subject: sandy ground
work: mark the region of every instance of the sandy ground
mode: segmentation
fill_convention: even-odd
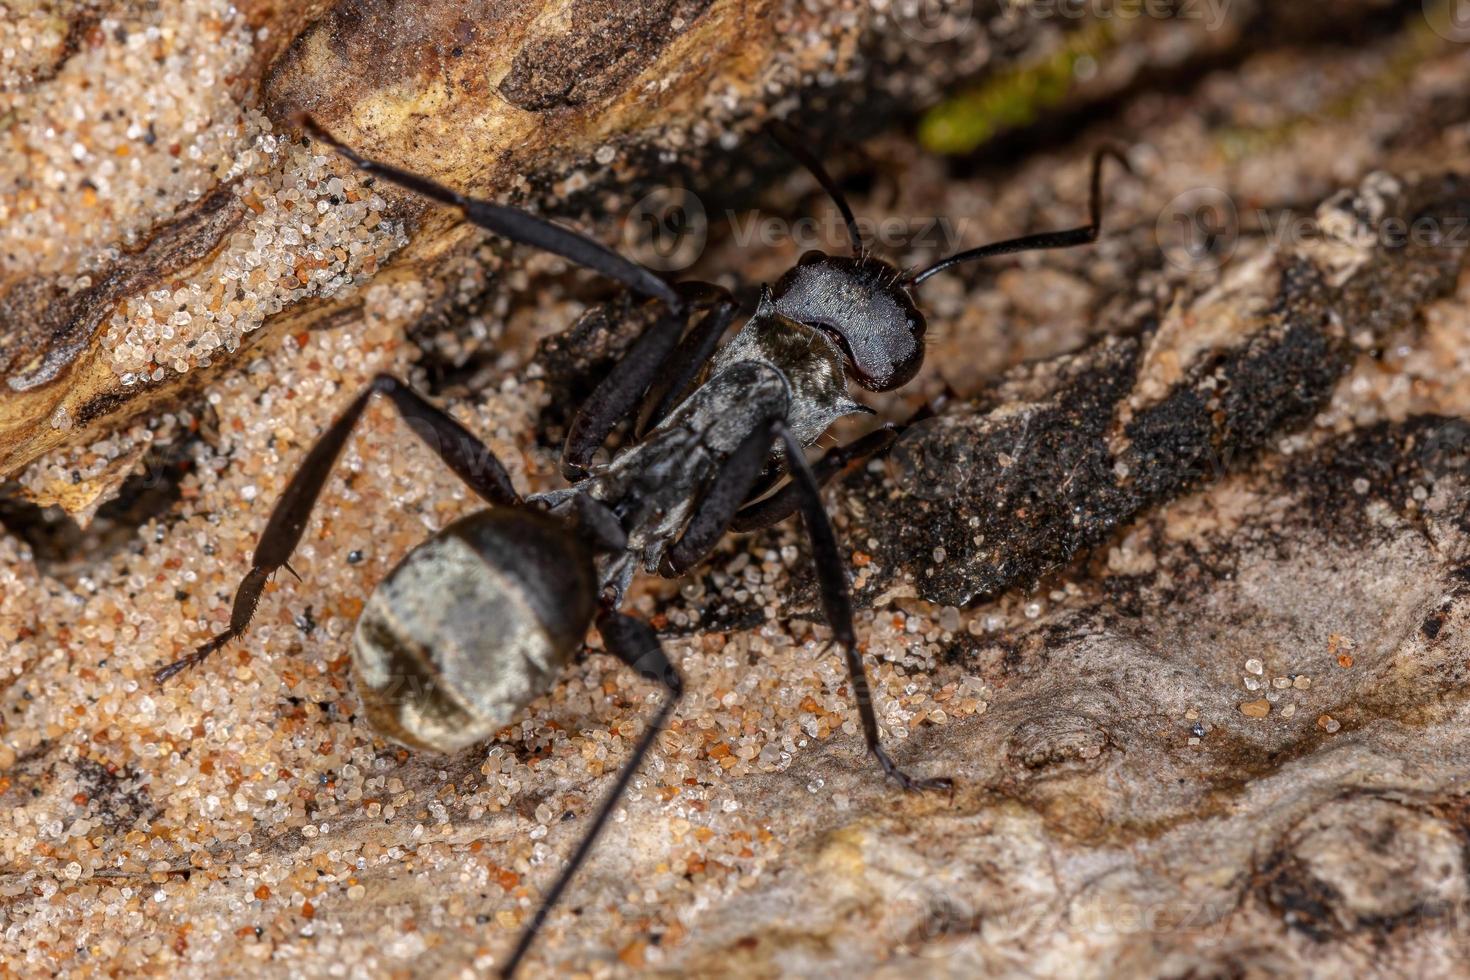
[[[731,543],[704,574],[640,589],[632,606],[663,629],[691,690],[587,868],[537,946],[535,970],[599,975],[646,970],[711,975],[1259,975],[1278,970],[1398,969],[1449,977],[1466,946],[1465,755],[1466,486],[1457,428],[1418,415],[1462,416],[1470,405],[1468,284],[1361,356],[1318,418],[1266,455],[1123,528],[1114,543],[1032,588],[962,610],[903,596],[861,613],[860,630],[889,744],[909,767],[957,779],[955,796],[902,796],[863,757],[843,673],[820,628],[788,614],[806,555],[792,529]],[[341,282],[361,298],[361,312],[262,340],[239,370],[212,374],[196,399],[123,437],[33,465],[20,481],[38,491],[81,468],[169,444],[171,499],[135,527],[53,547],[51,535],[6,533],[0,551],[0,973],[475,976],[499,962],[629,749],[657,693],[596,650],[492,741],[446,759],[405,752],[361,724],[345,667],[351,625],[376,581],[413,545],[476,503],[381,405],[359,427],[292,563],[302,578],[273,581],[248,638],[164,689],[149,674],[217,630],[271,506],[312,439],[376,371],[393,371],[433,390],[498,453],[523,491],[557,485],[534,342],[570,325],[583,306],[555,261],[514,259],[490,287],[473,251],[463,280],[469,308],[445,313],[438,281]],[[973,215],[966,242],[1080,220],[1090,145],[1104,135],[1129,143],[1138,174],[1112,185],[1116,234],[1097,249],[1037,257],[936,281],[924,297],[935,331],[926,373],[908,392],[872,402],[897,420],[947,383],[968,397],[1017,361],[1072,352],[1139,303],[1163,311],[1215,280],[1215,262],[1188,269],[1163,260],[1155,230],[1182,193],[1224,188],[1241,210],[1315,204],[1378,167],[1401,174],[1467,166],[1467,49],[1423,44],[1422,33],[1388,37],[1359,51],[1264,53],[1185,92],[1142,91],[1109,119],[1002,173],[939,161],[903,135],[868,143],[878,178],[853,204],[870,216]],[[747,251],[718,229],[695,272],[743,285],[771,279],[798,254],[793,242]],[[700,622],[721,606],[769,615],[761,626],[706,632]],[[778,211],[814,199],[788,180],[761,207]],[[829,495],[843,533],[853,524],[840,488]],[[125,236],[125,211],[97,240]],[[1251,239],[1240,260],[1274,246]]]

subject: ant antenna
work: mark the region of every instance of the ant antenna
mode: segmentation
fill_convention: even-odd
[[[518,208],[467,197],[432,180],[362,156],[331,135],[307,113],[295,114],[294,123],[315,138],[329,146],[362,171],[377,175],[427,198],[459,209],[468,221],[513,241],[550,252],[615,281],[645,297],[659,300],[675,311],[682,309],[683,304],[670,284],[648,269],[622,256],[589,237]]]
[[[1113,158],[1129,173],[1133,173],[1133,169],[1121,148],[1106,144],[1096,152],[1093,159],[1091,181],[1090,213],[1091,221],[1089,225],[1074,229],[1029,235],[964,251],[939,261],[908,279],[908,286],[917,286],[930,277],[961,263],[1021,252],[1072,247],[1096,242],[1101,232],[1102,224],[1102,205],[1101,182],[1103,160]]]
[[[798,134],[782,121],[774,120],[767,125],[768,134],[782,149],[807,169],[827,193],[842,215],[848,234],[850,247],[854,256],[862,256],[866,250],[855,216],[844,195],[818,158],[802,145]]]

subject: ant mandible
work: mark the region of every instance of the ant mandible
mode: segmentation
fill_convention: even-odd
[[[569,487],[522,498],[495,454],[460,424],[394,376],[379,375],[317,440],[277,501],[235,597],[228,629],[155,674],[160,683],[205,659],[247,629],[268,577],[288,563],[337,457],[374,394],[385,396],[438,456],[490,506],[452,523],[410,551],[376,588],[357,621],[352,647],[353,678],[369,722],[383,735],[412,748],[451,753],[492,736],[553,684],[595,625],[609,654],[666,687],[666,697],[500,972],[511,976],[589,851],[682,694],[682,682],[651,626],[619,610],[638,569],[675,578],[704,560],[726,532],[767,528],[800,511],[812,549],[824,616],[845,657],[867,750],[905,790],[945,789],[951,781],[909,777],[884,750],[856,637],[845,565],[821,498],[821,486],[850,464],[889,448],[896,432],[884,427],[809,464],[804,452],[843,416],[869,411],[848,397],[850,381],[870,391],[890,391],[910,382],[923,363],[926,322],[914,299],[916,286],[954,265],[1000,255],[1089,244],[1101,234],[1101,167],[1108,156],[1131,170],[1122,152],[1104,147],[1092,160],[1090,222],[1080,228],[1030,235],[963,251],[910,275],[868,252],[849,204],[819,161],[779,127],[772,134],[818,181],[843,215],[851,256],[811,251],[761,295],[758,306],[726,346],[717,346],[739,310],[730,292],[707,282],[669,282],[588,237],[517,208],[466,197],[427,178],[365,158],[301,115],[299,125],[362,170],[461,211],[467,221],[509,239],[562,256],[663,307],[661,313],[584,403],[569,428],[560,463]],[[592,458],[619,423],[634,418],[634,438],[603,464]],[[790,477],[777,488],[776,466]]]

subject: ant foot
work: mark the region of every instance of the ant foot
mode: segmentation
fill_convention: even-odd
[[[945,777],[925,778],[912,778],[895,764],[881,747],[874,746],[873,751],[886,775],[896,780],[905,792],[944,790],[952,792],[954,783],[952,779]]]

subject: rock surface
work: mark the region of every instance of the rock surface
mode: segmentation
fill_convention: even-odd
[[[122,383],[99,339],[148,271],[177,262],[178,290],[212,283],[202,263],[245,260],[213,246],[273,211],[249,181],[280,183],[319,170],[312,196],[364,229],[356,266],[262,308],[255,341],[171,375],[149,397],[55,428],[41,394],[0,399],[25,488],[95,519],[85,531],[52,510],[0,506],[0,974],[480,975],[499,963],[639,731],[656,693],[595,649],[567,680],[487,744],[444,759],[402,751],[366,730],[344,668],[348,632],[373,584],[427,534],[476,504],[388,412],[372,410],[331,482],[293,565],[302,576],[272,583],[251,634],[164,689],[150,670],[190,649],[228,619],[229,601],[272,504],[313,438],[376,371],[393,370],[429,390],[503,458],[522,489],[553,484],[565,404],[626,338],[597,318],[607,294],[559,264],[482,245],[447,216],[363,187],[286,138],[266,152],[282,106],[306,103],[372,149],[512,198],[598,189],[748,126],[782,101],[819,106],[826,83],[891,94],[884,110],[900,119],[970,76],[977,87],[925,124],[880,134],[841,158],[860,215],[897,224],[881,244],[906,264],[937,252],[924,218],[949,217],[957,246],[1077,222],[1089,157],[1103,138],[1132,146],[1136,175],[1109,179],[1109,236],[1096,248],[1003,262],[926,283],[932,354],[919,381],[874,406],[901,421],[948,384],[960,396],[910,444],[849,476],[828,495],[868,608],[860,615],[885,733],[901,761],[922,773],[952,775],[955,795],[901,796],[863,756],[840,665],[807,611],[806,554],[793,528],[730,541],[708,568],[678,584],[649,583],[633,598],[668,635],[691,693],[535,952],[536,973],[1252,976],[1282,973],[1456,975],[1470,946],[1470,279],[1455,238],[1470,173],[1470,52],[1419,17],[1420,4],[1338,4],[1369,27],[1322,48],[1311,28],[1233,4],[1232,29],[1150,22],[1079,66],[1086,25],[985,20],[917,37],[885,28],[904,4],[486,4],[469,26],[409,15],[436,5],[242,5],[247,24],[168,3],[122,15],[103,4],[37,5],[27,58],[6,64],[0,86],[18,118],[130,46],[235,58],[223,101],[176,106],[179,123],[209,117],[222,127],[211,152],[163,182],[163,205],[117,194],[107,224],[82,216],[55,237],[8,222],[3,302],[72,310],[29,334],[5,305],[5,357],[63,351],[81,339],[76,359],[43,392]],[[743,294],[771,279],[807,246],[797,235],[742,242],[743,219],[826,209],[808,180],[760,164],[722,185],[710,150],[702,198],[713,220],[693,276],[717,276]],[[930,155],[910,134],[1002,105],[1019,78],[1067,50],[1081,92],[998,117],[1015,131],[987,144],[1007,165]],[[555,116],[483,154],[493,127],[472,112]],[[1433,216],[1439,233],[1400,247],[1381,234],[1391,218]],[[963,493],[936,494],[913,475],[933,465],[974,471]],[[1052,420],[990,467],[1014,417]],[[711,77],[739,91],[701,136]],[[639,17],[659,50],[620,48],[615,35]],[[1168,51],[1214,70],[1158,78]],[[26,190],[41,215],[65,215],[49,184]],[[1251,28],[1298,39],[1285,51],[1255,46]],[[87,249],[119,245],[93,284]],[[245,168],[226,194],[209,165]],[[364,58],[383,62],[372,78],[345,77]],[[1228,201],[1237,221],[1215,226],[1213,207]]]

